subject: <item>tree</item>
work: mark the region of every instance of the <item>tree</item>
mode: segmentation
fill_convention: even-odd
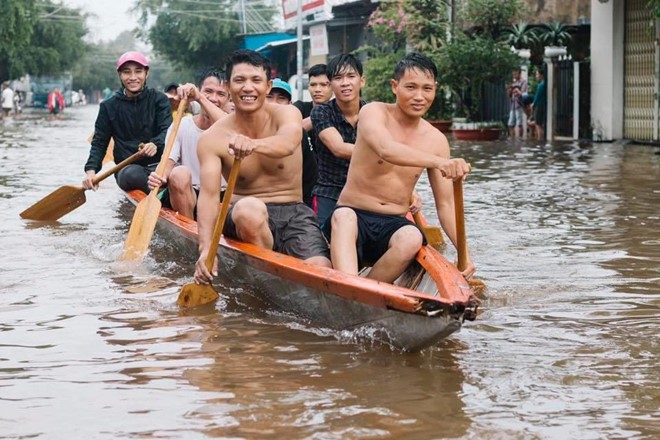
[[[468,0],[463,11],[463,19],[474,26],[478,34],[484,34],[492,39],[498,39],[504,30],[519,16],[522,11],[523,6],[520,0]]]
[[[27,59],[29,73],[35,75],[54,75],[59,74],[71,68],[82,56],[88,50],[82,39],[88,32],[85,23],[85,17],[81,15],[79,9],[71,9],[53,3],[49,0],[43,0],[38,3],[40,7],[29,45],[22,56]]]
[[[239,41],[236,37],[241,31],[239,15],[234,9],[235,3],[228,0],[211,0],[195,3],[185,0],[137,0],[135,9],[141,13],[141,23],[144,27],[155,18],[151,27],[140,35],[150,42],[156,52],[162,55],[180,68],[192,71],[208,65],[222,65],[230,52],[238,48]],[[276,9],[266,7],[262,2],[259,11],[263,20],[271,21]]]
[[[36,74],[58,74],[70,68],[84,52],[85,48],[82,38],[87,32],[84,22],[85,18],[78,9],[67,8],[50,0],[3,0],[0,4],[0,79],[16,78],[26,73]]]
[[[34,0],[1,0],[0,5],[0,79],[3,81],[8,79],[18,77],[24,74],[26,70],[25,60],[21,56],[22,52],[29,46],[35,20],[36,9]]]
[[[457,106],[460,112],[471,120],[475,120],[478,116],[478,110],[483,85],[487,82],[498,81],[520,66],[520,60],[505,43],[499,42],[485,36],[468,36],[459,34],[452,39],[450,43],[444,46],[440,52],[440,59],[438,63],[439,77],[441,84],[448,86],[458,99]]]

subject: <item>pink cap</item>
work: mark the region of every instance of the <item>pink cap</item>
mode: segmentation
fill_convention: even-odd
[[[116,69],[119,70],[125,63],[130,62],[134,62],[143,66],[144,67],[149,68],[149,63],[146,57],[142,53],[135,51],[128,51],[120,56],[116,64]]]

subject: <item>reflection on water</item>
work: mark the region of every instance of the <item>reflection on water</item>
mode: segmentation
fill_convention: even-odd
[[[180,286],[191,279],[194,255],[173,245],[164,234],[155,233],[151,256],[138,268],[116,264],[133,213],[110,178],[95,192],[87,192],[87,203],[55,223],[41,224],[22,221],[17,214],[60,185],[79,183],[97,107],[68,109],[64,121],[47,121],[44,114],[27,114],[22,120],[0,122],[0,247],[0,438],[362,438],[654,438],[660,434],[657,346],[660,271],[660,156],[656,147],[627,144],[562,144],[538,146],[532,143],[454,144],[454,155],[466,157],[476,169],[465,186],[468,238],[480,275],[490,286],[481,316],[458,333],[425,352],[405,355],[375,344],[355,343],[351,336],[292,322],[289,317],[259,308],[237,290],[228,285],[215,309],[182,313],[174,304]],[[427,204],[424,211],[431,220],[436,216]],[[431,200],[427,186],[419,189]]]

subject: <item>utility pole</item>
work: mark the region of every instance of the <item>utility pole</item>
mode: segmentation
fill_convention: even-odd
[[[297,0],[297,73],[297,82],[296,86],[298,99],[302,101],[303,91],[303,29],[302,22],[303,18],[302,16],[303,12],[302,7],[302,0]]]
[[[240,0],[240,11],[242,26],[242,30],[243,34],[247,34],[246,18],[245,11],[245,0]]]

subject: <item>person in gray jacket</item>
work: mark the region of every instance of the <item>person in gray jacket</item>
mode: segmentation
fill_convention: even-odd
[[[120,56],[116,64],[118,75],[123,87],[101,103],[95,126],[95,130],[88,159],[84,168],[86,173],[82,183],[85,189],[97,189],[92,180],[101,167],[111,136],[115,143],[113,154],[116,164],[140,150],[138,145],[143,144],[141,151],[142,157],[118,172],[115,177],[119,187],[125,191],[136,189],[149,193],[148,176],[157,166],[163,152],[167,131],[172,122],[172,117],[169,100],[164,93],[147,87],[146,83],[149,73],[149,62],[143,54],[133,51],[129,51]]]

